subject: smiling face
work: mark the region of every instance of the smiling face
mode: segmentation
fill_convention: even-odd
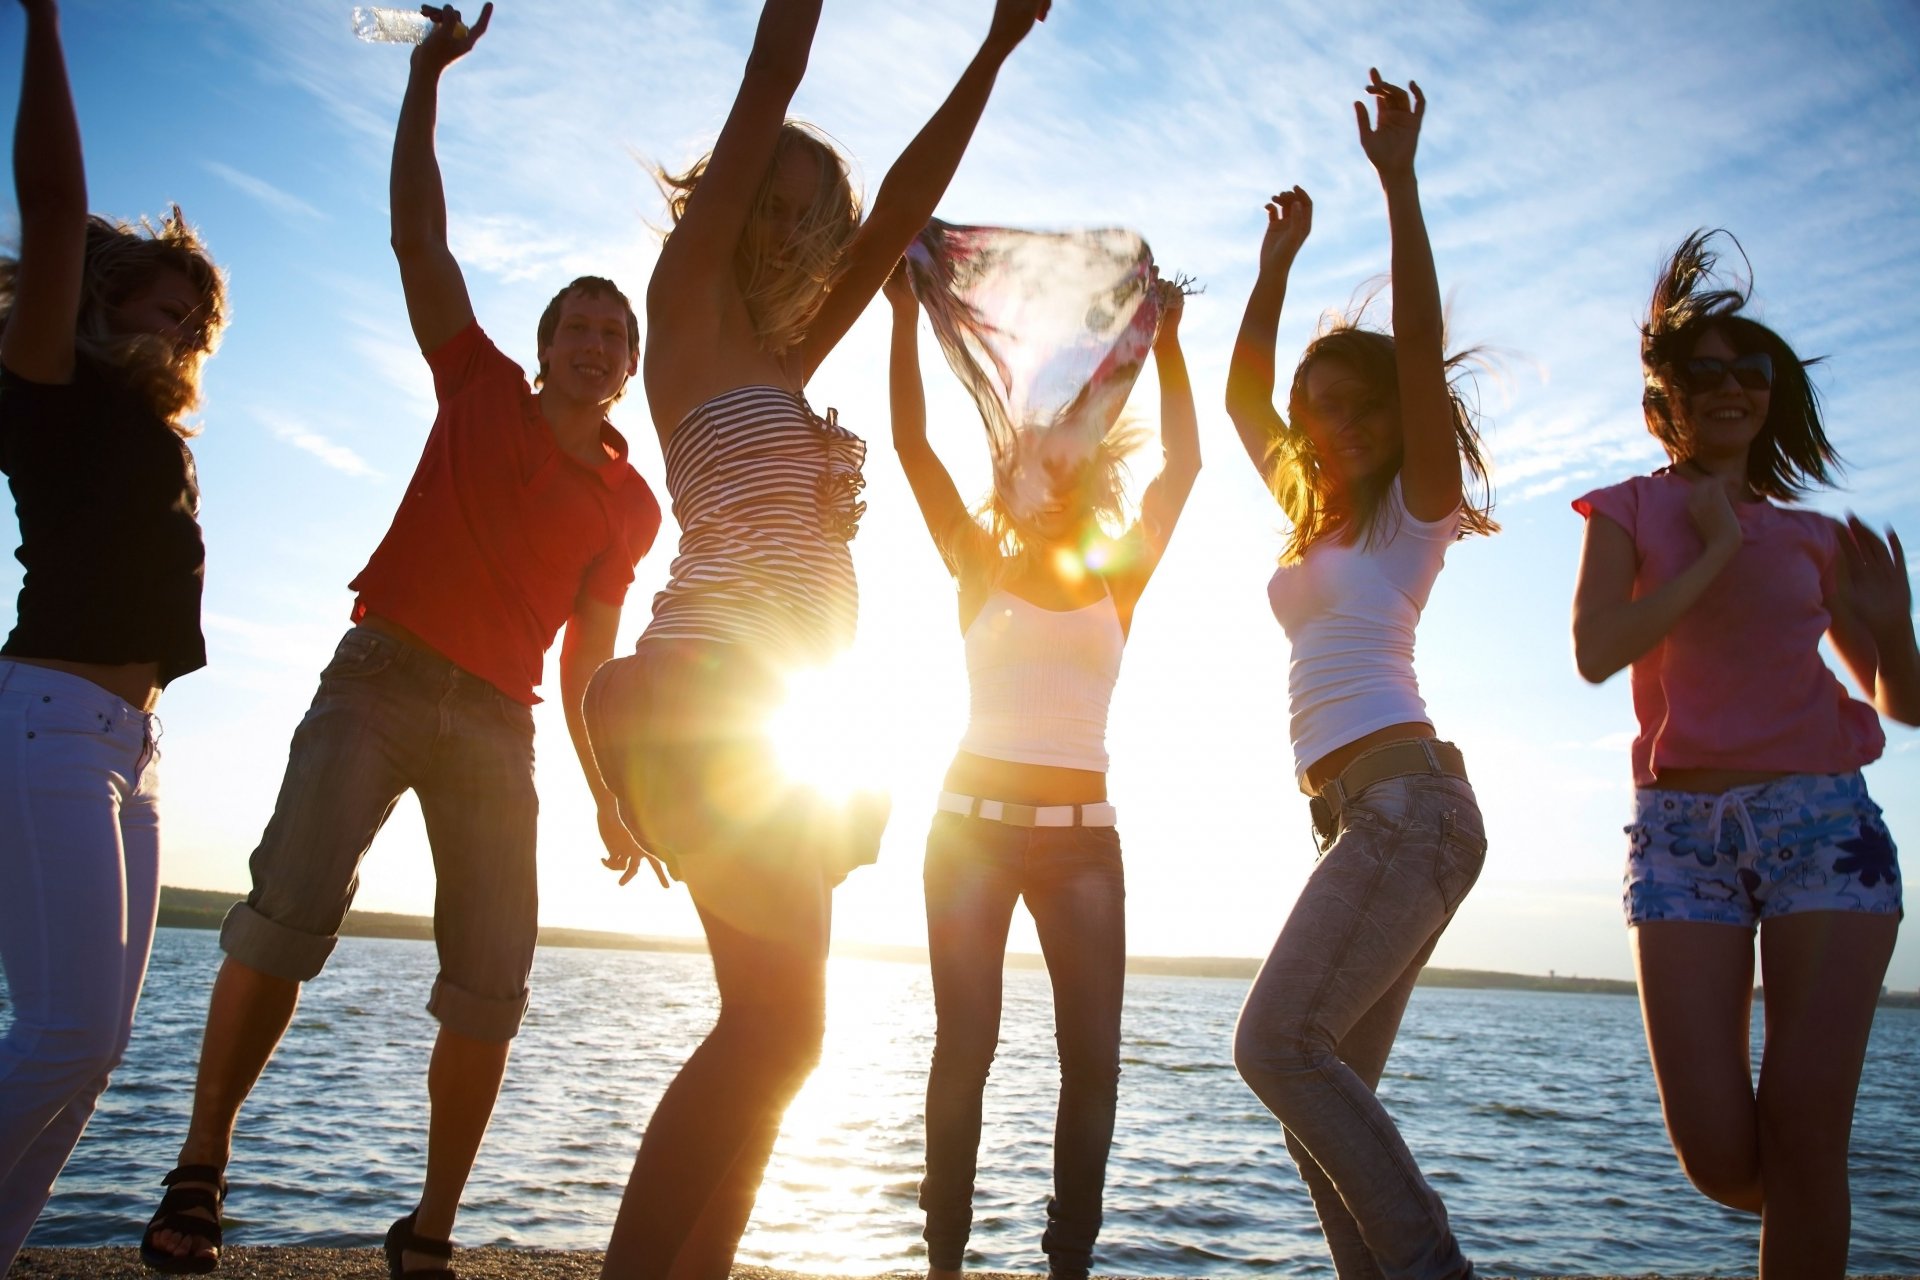
[[[1676,406],[1685,437],[1688,457],[1707,465],[1738,460],[1742,463],[1764,429],[1771,404],[1771,388],[1746,385],[1758,379],[1753,372],[1734,366],[1743,355],[1721,328],[1710,328],[1698,338],[1684,366],[1672,374],[1679,384],[1669,388],[1669,401]],[[1724,367],[1718,378],[1710,375]]]
[[[1391,404],[1345,360],[1323,355],[1308,364],[1295,410],[1294,426],[1308,437],[1325,476],[1340,490],[1349,490],[1401,465],[1402,448],[1400,424]]]
[[[542,374],[542,389],[553,391],[569,399],[585,403],[605,405],[617,400],[636,368],[628,322],[628,304],[618,296],[575,289],[563,296],[551,339],[539,352]]]

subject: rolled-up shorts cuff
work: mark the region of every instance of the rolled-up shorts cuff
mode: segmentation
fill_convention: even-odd
[[[436,978],[426,1009],[443,1027],[470,1038],[483,1041],[500,1042],[513,1039],[517,1034],[529,1003],[528,991],[524,988],[517,996],[503,999],[475,994],[448,981],[443,976]]]
[[[274,977],[297,982],[308,982],[321,971],[338,941],[337,936],[307,933],[276,922],[243,901],[235,904],[224,918],[220,933],[220,945],[229,956],[251,968]]]

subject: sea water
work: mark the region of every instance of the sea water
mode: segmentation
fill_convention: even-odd
[[[1680,1271],[1752,1274],[1758,1223],[1710,1203],[1684,1181],[1664,1136],[1635,1002],[1619,996],[1424,989],[1416,990],[1380,1091],[1480,1268],[1496,1274]],[[458,1224],[459,1243],[603,1249],[646,1118],[670,1077],[712,1023],[717,1003],[704,955],[542,948],[530,1010]],[[1244,980],[1138,976],[1128,980],[1120,1098],[1097,1269],[1106,1273],[1173,1276],[1332,1275],[1312,1211],[1273,1119],[1238,1079],[1229,1056]],[[417,1198],[425,1143],[425,1065],[435,1026],[422,1010],[437,964],[429,943],[347,938],[305,994],[291,1030],[243,1113],[230,1169],[229,1240],[237,1244],[371,1245]],[[922,1101],[934,1027],[929,976],[923,966],[836,958],[831,972],[829,1027],[822,1064],[790,1112],[739,1260],[801,1271],[864,1274],[925,1267],[915,1195],[922,1168]],[[161,930],[131,1048],[29,1245],[134,1244],[184,1132],[202,1021],[219,954],[213,932]],[[1009,971],[1000,1051],[989,1080],[970,1268],[1039,1271],[1055,1092],[1050,993],[1044,972]],[[1920,1061],[1920,1011],[1885,1009],[1875,1025],[1853,1131],[1853,1272],[1897,1272],[1920,1268],[1920,1186],[1912,1167]]]

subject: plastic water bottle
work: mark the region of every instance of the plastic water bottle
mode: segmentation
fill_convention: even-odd
[[[357,38],[367,42],[417,45],[423,42],[433,29],[433,21],[418,11],[357,5],[352,12],[353,31]],[[466,35],[465,23],[456,24],[456,35]]]

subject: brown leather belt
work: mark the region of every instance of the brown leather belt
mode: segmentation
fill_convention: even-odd
[[[1339,815],[1353,798],[1376,783],[1408,775],[1439,775],[1468,780],[1462,752],[1452,743],[1436,739],[1413,739],[1390,743],[1365,752],[1309,799],[1314,827],[1324,846],[1337,836]]]

